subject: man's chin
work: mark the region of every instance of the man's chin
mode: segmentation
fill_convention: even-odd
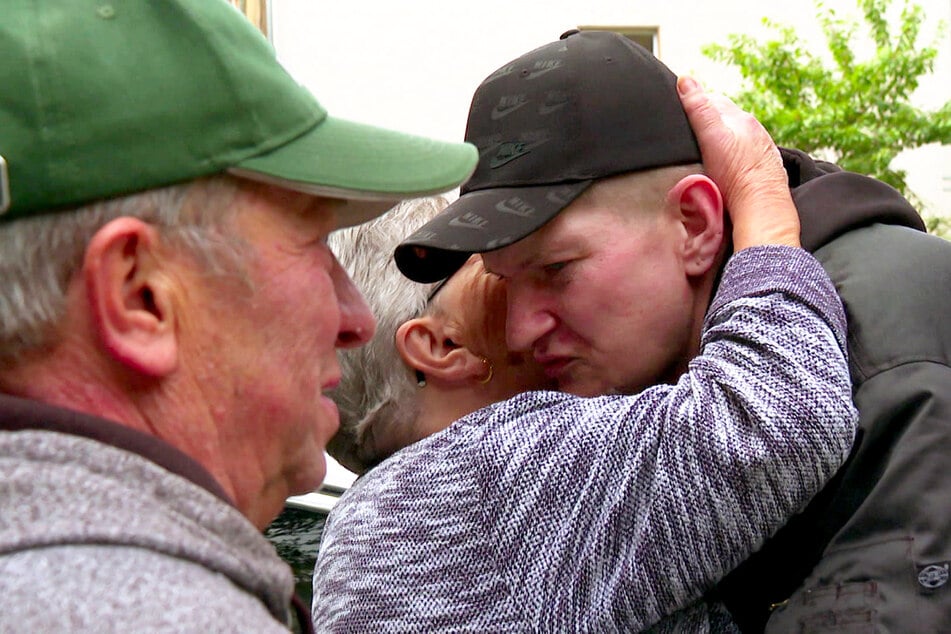
[[[326,477],[327,468],[322,451],[315,457],[315,461],[306,468],[300,470],[289,484],[289,495],[302,495],[317,491],[323,483]]]

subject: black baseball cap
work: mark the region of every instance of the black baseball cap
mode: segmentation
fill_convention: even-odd
[[[676,90],[676,76],[647,50],[620,34],[604,31],[569,31],[556,41],[529,52],[490,74],[474,92],[465,138],[479,149],[479,162],[473,175],[462,187],[458,199],[396,247],[395,260],[402,273],[417,282],[430,283],[444,278],[456,271],[471,254],[495,250],[522,239],[553,218],[598,179],[633,171],[701,162],[701,154]]]

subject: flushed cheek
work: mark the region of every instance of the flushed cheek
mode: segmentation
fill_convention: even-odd
[[[324,285],[294,286],[285,285],[268,289],[266,301],[262,302],[262,317],[270,333],[269,337],[276,341],[283,341],[285,345],[291,346],[290,351],[299,351],[311,355],[311,364],[319,363],[320,359],[319,354],[325,354],[334,348],[340,326],[340,314],[333,291]]]
[[[599,305],[593,302],[593,298],[586,300],[580,297],[570,305],[563,307],[561,320],[564,327],[573,337],[592,344],[603,338],[621,336],[621,332],[614,332],[614,328],[608,326],[612,312],[616,310],[616,306],[604,305]]]

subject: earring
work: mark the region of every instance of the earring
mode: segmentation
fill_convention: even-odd
[[[493,377],[494,369],[491,363],[487,359],[483,357],[481,362],[488,367],[488,371],[487,375],[483,378],[479,380],[479,384],[485,385],[489,383]]]
[[[425,376],[420,370],[416,370],[415,373],[418,388],[424,388],[427,384]]]

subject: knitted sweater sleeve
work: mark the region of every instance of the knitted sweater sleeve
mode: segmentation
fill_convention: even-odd
[[[846,360],[844,312],[833,287],[820,265],[806,251],[784,247],[759,247],[738,252],[728,264],[704,324],[701,352],[677,384],[657,386],[638,395],[582,399],[539,393],[497,407],[492,414],[518,423],[492,427],[500,432],[483,444],[483,510],[498,567],[528,622],[541,631],[638,631],[691,604],[757,547],[816,492],[846,459],[856,424]]]

